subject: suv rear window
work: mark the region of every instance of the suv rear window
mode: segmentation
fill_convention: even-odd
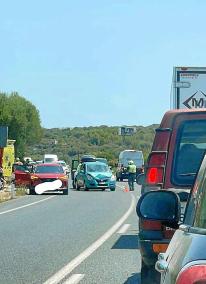
[[[176,147],[176,151],[174,157],[173,163],[172,182],[173,184],[183,186],[187,186],[192,187],[196,174],[199,169],[202,160],[206,149],[206,120],[193,120],[183,122],[179,129],[177,136]]]

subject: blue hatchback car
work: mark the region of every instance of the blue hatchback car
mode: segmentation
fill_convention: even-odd
[[[115,191],[116,185],[116,180],[109,167],[104,163],[96,161],[97,162],[85,162],[79,165],[75,177],[75,186],[76,190],[80,190],[80,188],[84,188],[84,190],[95,189],[101,189],[103,192],[108,187],[111,191]]]

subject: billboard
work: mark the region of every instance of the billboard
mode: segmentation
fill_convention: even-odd
[[[172,108],[177,109],[181,108],[185,109],[202,108],[206,108],[206,67],[174,67],[173,76],[173,83],[172,104]]]
[[[133,135],[136,131],[136,127],[121,126],[123,127],[119,127],[119,135],[124,136],[129,136]]]

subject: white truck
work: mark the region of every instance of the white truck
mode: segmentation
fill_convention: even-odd
[[[174,67],[173,72],[172,90],[171,97],[171,109],[183,109],[202,108],[206,108],[206,67]]]
[[[45,154],[44,157],[43,162],[46,163],[57,163],[58,159],[57,155],[53,154]]]
[[[124,179],[128,179],[128,173],[127,171],[128,163],[131,159],[133,161],[137,168],[137,175],[143,173],[144,161],[144,159],[142,151],[132,150],[125,150],[121,152],[120,151],[119,157],[118,168],[117,166],[116,177],[117,181],[123,181]]]

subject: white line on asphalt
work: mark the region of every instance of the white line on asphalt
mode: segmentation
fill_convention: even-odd
[[[118,234],[123,234],[127,231],[130,226],[130,224],[124,224],[117,233]]]
[[[54,197],[56,196],[51,196],[49,197],[48,197],[44,199],[34,202],[28,204],[18,207],[8,210],[1,212],[0,211],[0,215],[1,215],[15,211],[28,207],[34,205],[45,201]]]
[[[86,249],[80,254],[71,261],[56,273],[47,280],[44,284],[56,284],[63,280],[66,276],[70,273],[86,259],[93,253],[106,241],[116,232],[129,216],[132,212],[135,207],[136,199],[135,201],[135,196],[131,193],[132,200],[129,208],[125,214],[103,235]]]
[[[85,275],[83,274],[73,274],[69,279],[62,283],[65,284],[77,284],[83,279]]]

